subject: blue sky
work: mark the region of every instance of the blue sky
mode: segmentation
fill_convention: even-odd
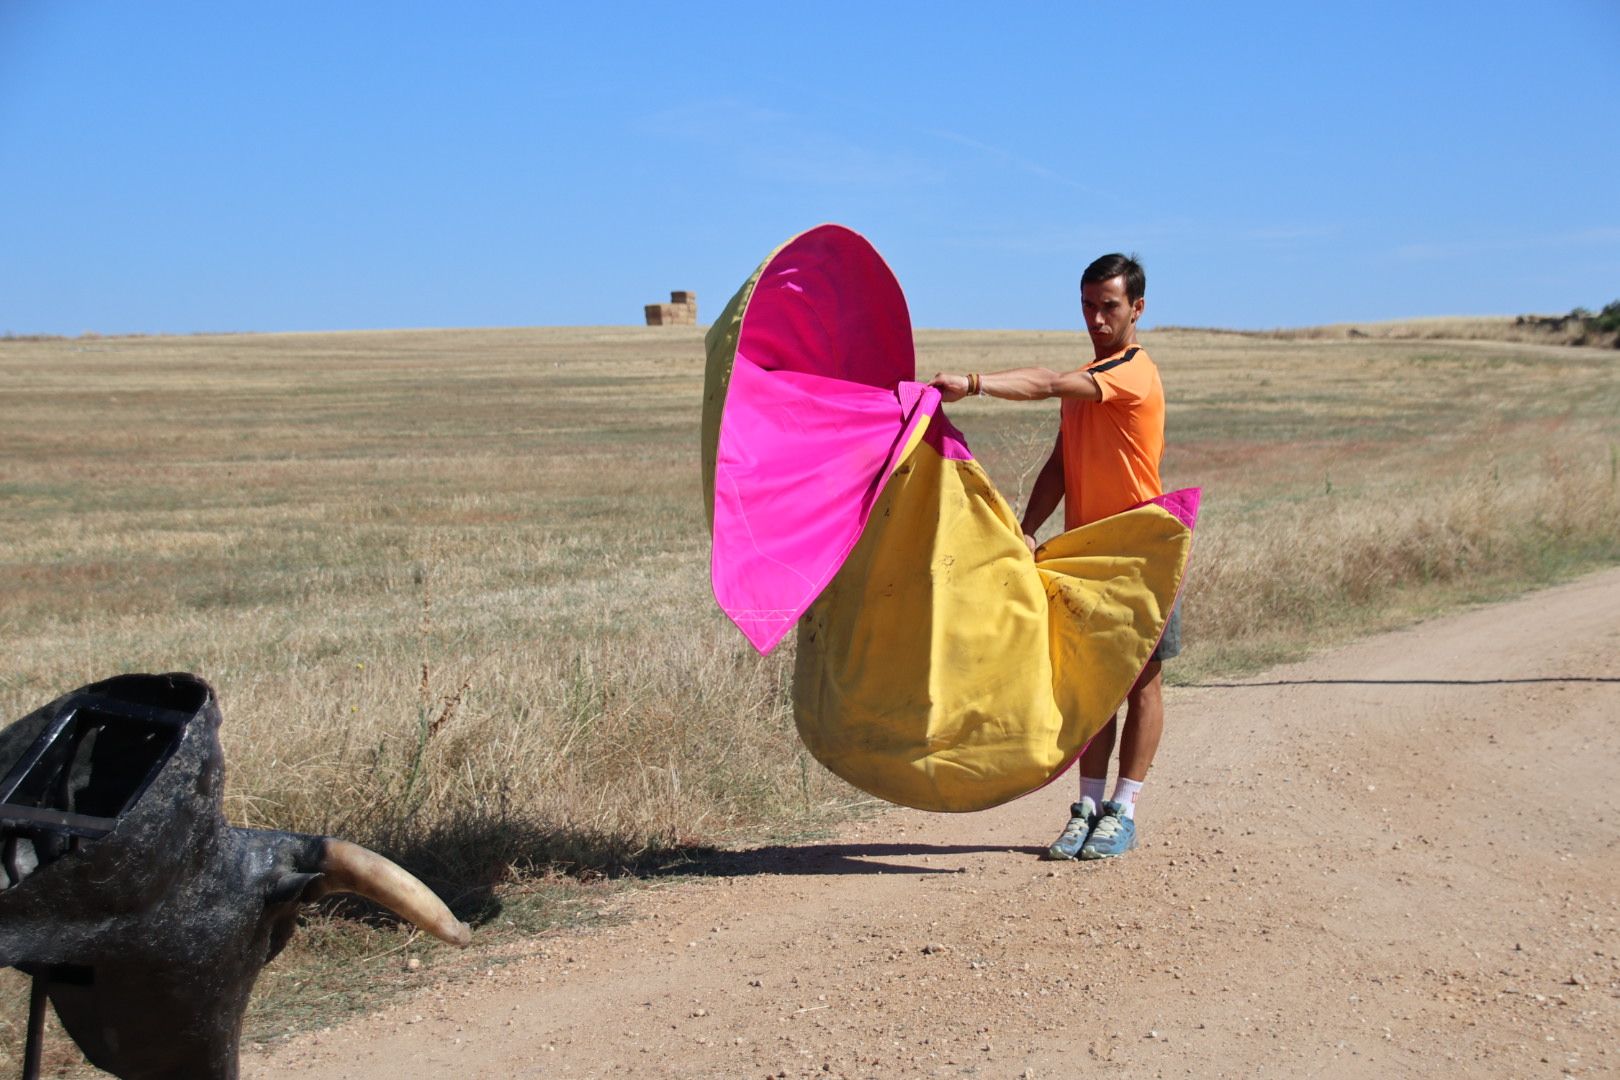
[[[254,5],[153,0],[0,0],[0,333],[169,332],[639,323],[642,304],[695,288],[707,320],[774,245],[808,226],[834,220],[866,233],[895,269],[920,327],[1060,328],[1076,324],[1078,272],[1096,253],[1138,251],[1149,269],[1148,323],[1252,328],[1429,315],[1558,312],[1620,298],[1620,2],[1456,3],[820,3],[812,5],[281,2]]]

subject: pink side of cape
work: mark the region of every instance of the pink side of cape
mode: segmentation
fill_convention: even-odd
[[[802,234],[777,253],[760,276],[744,315],[722,417],[716,459],[711,578],[717,602],[761,653],[769,652],[789,631],[840,568],[859,537],[876,500],[916,428],[938,414],[939,393],[916,381],[911,328],[903,294],[889,269],[864,237],[830,224]],[[923,436],[948,456],[969,456],[959,434],[939,415]]]
[[[1201,488],[1186,488],[1168,493],[1147,501],[1144,505],[1158,505],[1173,515],[1190,530],[1194,529],[1198,515],[1201,493]]]

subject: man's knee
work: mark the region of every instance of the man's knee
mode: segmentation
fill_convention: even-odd
[[[1143,670],[1129,692],[1128,699],[1134,701],[1142,693],[1150,688],[1156,692],[1162,669],[1160,661],[1150,661]]]

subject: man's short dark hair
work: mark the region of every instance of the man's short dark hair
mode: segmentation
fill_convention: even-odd
[[[1137,256],[1112,253],[1097,258],[1082,272],[1081,285],[1099,283],[1123,276],[1127,299],[1132,302],[1145,297],[1145,272]]]

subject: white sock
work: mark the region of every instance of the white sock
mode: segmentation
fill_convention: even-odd
[[[1106,788],[1107,777],[1094,778],[1082,775],[1080,779],[1080,790],[1082,802],[1087,798],[1091,799],[1093,807],[1100,807],[1103,801]]]
[[[1142,781],[1130,780],[1120,775],[1116,781],[1113,797],[1113,801],[1121,805],[1123,816],[1134,820],[1134,808],[1139,793],[1143,785]]]

